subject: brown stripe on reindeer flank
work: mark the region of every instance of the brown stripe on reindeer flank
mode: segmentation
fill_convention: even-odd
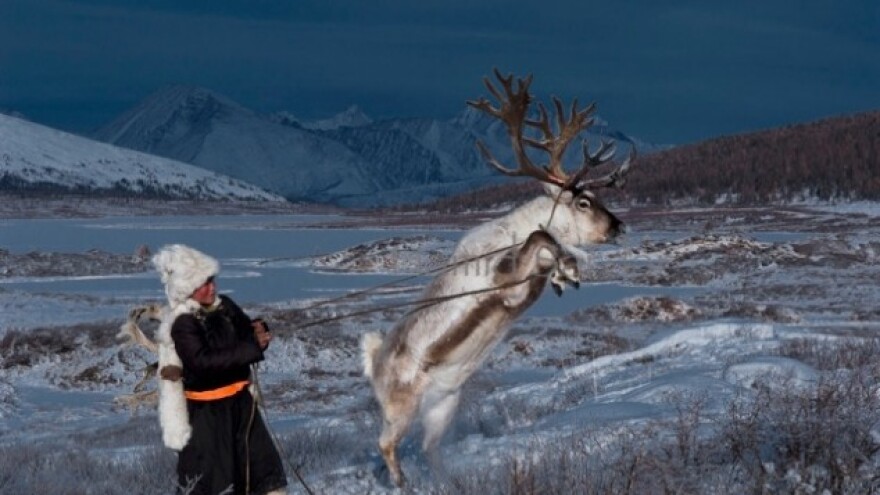
[[[447,337],[428,348],[423,361],[425,370],[442,363],[455,350],[478,328],[482,322],[499,312],[508,312],[500,296],[492,296],[479,305],[453,328],[446,332]]]

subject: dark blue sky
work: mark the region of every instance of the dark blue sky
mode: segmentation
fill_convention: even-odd
[[[166,83],[187,83],[211,88],[259,112],[287,110],[304,119],[326,117],[357,103],[373,118],[414,116],[451,117],[463,109],[465,100],[486,94],[480,80],[496,65],[505,72],[534,73],[533,91],[542,99],[554,93],[566,100],[597,101],[600,114],[617,128],[651,142],[681,144],[715,136],[777,126],[839,114],[880,109],[880,1],[846,1],[668,1],[412,0],[408,1],[364,0],[0,0],[0,107],[20,112],[38,122],[82,133],[99,126]]]

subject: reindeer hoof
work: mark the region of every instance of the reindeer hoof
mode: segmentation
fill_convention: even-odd
[[[389,489],[398,488],[402,488],[405,483],[405,478],[401,473],[396,480],[392,473],[384,463],[381,463],[373,469],[373,475],[379,484]]]
[[[391,487],[390,473],[387,467],[384,463],[381,463],[375,467],[372,472],[375,479],[382,485],[389,488]]]

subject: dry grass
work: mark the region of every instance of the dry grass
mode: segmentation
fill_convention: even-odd
[[[806,384],[774,376],[741,391],[725,405],[713,405],[705,395],[672,395],[659,407],[668,413],[649,422],[600,424],[583,427],[563,438],[536,437],[530,444],[499,454],[500,458],[471,465],[455,464],[441,473],[427,473],[412,441],[402,451],[413,492],[463,495],[575,493],[651,494],[802,494],[813,493],[868,494],[880,492],[880,445],[874,440],[880,419],[880,366],[876,361],[878,341],[871,339],[834,341],[794,340],[783,346],[781,352],[821,369],[818,381]],[[0,447],[0,493],[115,494],[124,486],[127,493],[158,494],[173,492],[176,455],[160,446],[155,424],[143,425],[154,418],[135,418],[123,425],[43,441],[37,444]],[[286,459],[312,480],[337,476],[349,466],[380,466],[375,449],[378,418],[354,414],[355,427],[295,428],[280,439]],[[482,433],[488,437],[502,436],[517,426],[566,408],[562,403],[540,405],[528,400],[512,399],[478,408],[464,407],[460,416],[468,435]],[[493,387],[492,382],[473,383],[473,394]]]
[[[796,355],[826,371],[817,382],[806,387],[780,377],[771,377],[751,390],[743,390],[721,412],[708,410],[706,396],[670,396],[668,406],[672,413],[665,418],[635,425],[620,424],[609,440],[607,429],[582,430],[563,440],[537,440],[520,451],[510,453],[502,466],[457,472],[441,486],[431,487],[429,493],[481,494],[607,493],[622,494],[669,494],[692,493],[731,494],[800,494],[813,493],[872,494],[880,491],[880,447],[873,432],[880,422],[880,366],[869,357],[877,355],[875,340],[850,340],[831,345],[806,340],[794,342],[783,350],[790,356]],[[512,407],[524,416],[547,412],[517,407]]]

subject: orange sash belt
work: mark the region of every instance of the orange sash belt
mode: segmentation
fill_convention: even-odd
[[[185,391],[185,395],[187,399],[199,401],[210,401],[222,399],[230,397],[234,395],[249,385],[249,380],[244,380],[211,390],[201,391]]]

